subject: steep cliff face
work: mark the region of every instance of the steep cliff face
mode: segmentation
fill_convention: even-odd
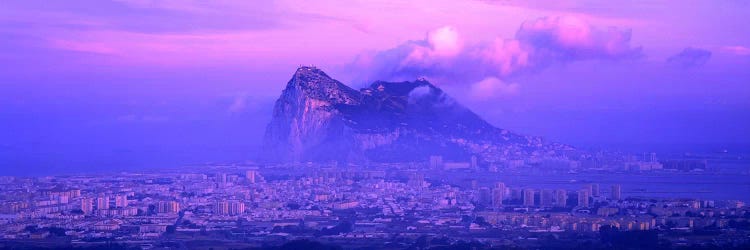
[[[272,120],[267,128],[264,143],[264,155],[267,159],[277,161],[361,161],[392,162],[425,160],[431,155],[442,155],[450,159],[467,159],[473,154],[487,161],[491,161],[540,154],[553,154],[557,151],[570,149],[566,145],[545,143],[538,137],[522,136],[494,127],[454,100],[438,88],[423,79],[410,82],[375,82],[368,87],[357,91],[331,78],[322,71],[313,67],[300,67],[296,72],[275,104]]]
[[[360,93],[331,78],[319,69],[310,67],[302,67],[297,70],[276,102],[274,107],[272,120],[267,127],[264,142],[264,152],[269,159],[298,161],[303,160],[334,160],[341,155],[330,155],[334,153],[347,153],[346,148],[350,142],[351,131],[344,123],[339,108],[346,106],[355,106],[360,105],[361,97]]]

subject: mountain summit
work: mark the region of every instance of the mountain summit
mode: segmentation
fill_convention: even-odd
[[[465,160],[476,155],[480,160],[490,162],[534,156],[556,154],[572,148],[563,144],[546,143],[539,137],[519,135],[493,126],[468,109],[458,103],[439,88],[424,79],[402,82],[392,82],[376,81],[368,87],[357,91],[330,77],[320,69],[313,67],[299,67],[274,105],[272,120],[266,128],[263,150],[264,156],[273,161],[363,161],[386,162],[425,161],[432,155],[441,155],[450,160]]]

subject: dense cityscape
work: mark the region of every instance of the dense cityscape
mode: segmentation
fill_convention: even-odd
[[[429,162],[419,163],[356,165],[306,163],[277,165],[243,164],[216,166],[190,166],[178,170],[94,175],[74,175],[36,178],[4,177],[0,180],[2,207],[0,211],[0,247],[37,246],[101,247],[142,248],[263,248],[298,242],[350,248],[391,248],[395,249],[443,247],[588,248],[628,247],[633,248],[702,247],[744,248],[750,241],[750,209],[742,200],[723,200],[629,196],[623,190],[638,190],[625,184],[603,185],[594,181],[569,184],[576,189],[536,187],[532,185],[511,185],[478,176],[508,176],[519,171],[527,172],[535,168],[549,168],[553,165],[531,161],[509,161],[489,165],[472,160],[465,162],[443,162],[442,156],[432,156]],[[552,160],[558,171],[597,171],[612,175],[647,174],[674,174],[705,170],[706,160],[675,160],[658,162],[646,155],[644,161],[615,164],[606,169],[583,169],[578,161]]]
[[[241,0],[0,0],[0,250],[97,250],[101,249],[260,250],[485,250],[651,249],[680,250],[750,249],[750,39],[750,1],[724,0],[669,1],[523,0],[312,0],[245,1]]]

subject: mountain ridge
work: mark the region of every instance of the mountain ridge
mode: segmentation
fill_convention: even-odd
[[[540,137],[520,135],[494,126],[457,102],[441,89],[422,78],[412,81],[395,82],[377,81],[362,89],[356,90],[332,78],[320,69],[313,67],[299,67],[275,103],[272,118],[266,129],[263,145],[263,154],[268,161],[310,161],[314,162],[333,161],[359,162],[363,161],[386,162],[419,161],[425,160],[431,155],[441,155],[448,159],[463,160],[475,156],[486,163],[533,156],[559,155],[561,151],[572,150],[568,145],[544,142]]]

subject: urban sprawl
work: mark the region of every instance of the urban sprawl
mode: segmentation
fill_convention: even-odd
[[[306,239],[343,246],[385,246],[398,247],[451,245],[457,242],[475,242],[484,246],[537,246],[541,244],[595,244],[631,244],[619,242],[628,237],[638,237],[640,242],[632,244],[667,244],[671,246],[710,244],[714,246],[746,246],[750,238],[750,210],[742,201],[627,197],[623,193],[624,186],[619,184],[603,186],[594,181],[583,183],[576,189],[549,189],[530,186],[514,186],[501,182],[488,182],[471,176],[499,175],[524,168],[524,162],[509,162],[500,166],[479,166],[475,159],[465,162],[444,162],[441,156],[433,156],[427,163],[375,164],[364,166],[340,166],[336,164],[313,164],[201,166],[169,171],[47,177],[0,177],[0,237],[4,245],[17,243],[52,244],[61,243],[85,247],[114,242],[144,248],[174,244],[178,246],[222,245],[237,248],[281,244],[290,240]],[[658,171],[664,168],[662,163],[645,161],[620,165],[626,171],[640,170]],[[467,180],[467,185],[456,185],[442,180],[460,177]]]

